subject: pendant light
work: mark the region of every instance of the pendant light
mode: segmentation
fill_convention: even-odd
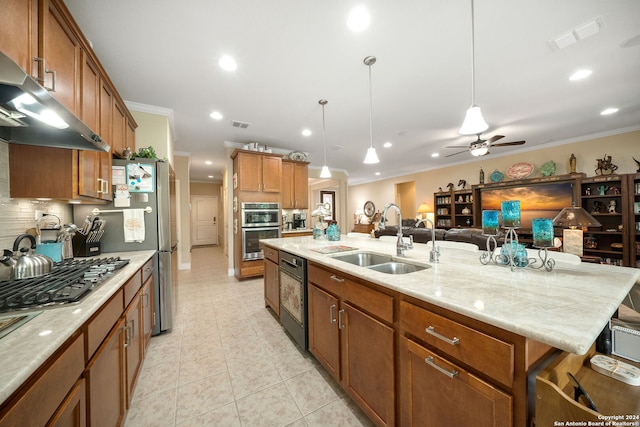
[[[322,99],[318,101],[322,108],[322,117],[323,139],[324,159],[324,163],[320,173],[320,178],[331,178],[331,173],[327,165],[326,156],[326,145],[325,122],[325,106],[329,101]]]
[[[369,67],[369,101],[370,107],[369,111],[370,119],[370,147],[367,151],[367,153],[363,163],[368,164],[373,164],[380,163],[374,147],[373,146],[372,119],[372,95],[371,72],[371,65],[375,64],[377,58],[373,56],[368,56],[364,58],[364,64]]]
[[[474,14],[474,0],[471,0],[471,14],[472,52],[471,70],[472,77],[471,81],[472,93],[472,98],[471,107],[466,112],[464,121],[459,131],[460,134],[465,135],[479,134],[486,130],[489,126],[485,121],[483,117],[479,106],[475,105],[475,47]]]

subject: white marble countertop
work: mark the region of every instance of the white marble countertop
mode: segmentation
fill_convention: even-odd
[[[313,250],[328,246],[343,245],[395,256],[395,242],[343,237],[340,241],[315,240],[311,237],[302,237],[262,240],[267,244],[303,257],[307,259],[458,313],[572,353],[585,354],[640,276],[640,269],[585,263],[578,265],[563,264],[559,260],[551,272],[529,268],[512,271],[506,266],[481,264],[479,260],[480,252],[471,252],[449,248],[440,248],[440,263],[429,263],[429,252],[426,244],[414,244],[414,248],[405,252],[407,261],[431,265],[431,268],[407,274],[395,275],[378,272],[334,259],[333,256],[350,253],[346,252],[325,255]]]
[[[95,258],[102,258],[119,256],[123,259],[127,259],[131,261],[110,278],[101,284],[78,303],[65,305],[42,310],[34,309],[27,312],[42,311],[40,314],[7,335],[0,339],[0,402],[3,402],[25,381],[115,293],[124,283],[154,255],[155,251],[151,250],[146,251],[124,252],[102,254]],[[13,313],[0,313],[3,316]]]
[[[297,229],[285,230],[281,230],[282,234],[287,234],[306,233],[311,232],[314,230],[307,228],[303,229]]]

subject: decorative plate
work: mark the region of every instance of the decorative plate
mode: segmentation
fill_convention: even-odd
[[[305,161],[306,159],[306,155],[302,152],[296,151],[294,151],[288,154],[289,159],[296,161]]]
[[[513,179],[523,179],[529,176],[534,170],[534,166],[530,163],[520,162],[513,165],[506,170],[506,175]]]
[[[371,218],[374,216],[375,212],[375,206],[373,202],[371,201],[367,201],[364,205],[363,209],[364,213],[367,217]]]
[[[504,176],[501,172],[496,169],[490,174],[490,178],[491,182],[499,182],[503,180]]]
[[[554,161],[550,160],[550,161],[544,163],[540,168],[541,174],[544,176],[550,176],[554,174],[556,170],[556,165]]]

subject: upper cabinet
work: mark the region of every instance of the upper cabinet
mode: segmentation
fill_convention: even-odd
[[[110,152],[67,150],[53,150],[54,158],[49,158],[41,155],[45,150],[41,147],[10,147],[11,178],[18,180],[11,185],[13,197],[39,197],[72,199],[77,197],[95,201],[112,199],[111,178],[112,156],[121,157],[126,146],[135,151],[135,129],[137,125],[89,44],[82,34],[62,0],[4,0],[0,17],[0,50],[15,61],[32,76],[62,104],[112,147]],[[56,177],[56,183],[48,183],[21,169],[28,164],[31,169],[48,170]],[[68,181],[69,188],[59,187]]]
[[[282,160],[282,178],[281,207],[284,209],[308,209],[308,163],[295,161]]]
[[[281,156],[247,151],[236,150],[232,155],[234,159],[234,171],[236,182],[237,190],[242,191],[273,193],[280,193],[281,189],[282,163]]]

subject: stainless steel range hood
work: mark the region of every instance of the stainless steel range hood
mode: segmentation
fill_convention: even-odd
[[[108,152],[111,148],[101,138],[61,104],[44,88],[40,85],[14,62],[0,51],[0,141],[23,144],[72,149],[100,151]]]

